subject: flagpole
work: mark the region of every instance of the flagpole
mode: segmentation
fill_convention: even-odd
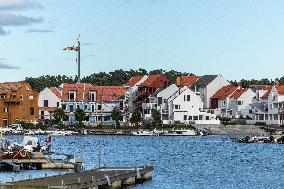
[[[78,37],[78,85],[80,82],[80,42]]]

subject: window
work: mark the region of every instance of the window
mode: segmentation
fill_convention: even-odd
[[[190,95],[187,95],[187,101],[190,101]]]
[[[48,100],[44,100],[44,107],[48,107]]]
[[[180,109],[180,105],[175,105],[175,109]]]
[[[80,105],[78,103],[77,105],[77,109],[80,109]]]
[[[209,116],[206,116],[206,120],[209,120]]]
[[[34,115],[34,107],[30,107],[30,115]]]
[[[201,115],[199,115],[199,120],[203,120],[203,116]]]
[[[3,124],[4,127],[8,126],[8,119],[7,118],[3,118],[3,122],[2,120]]]
[[[0,95],[0,99],[2,99],[6,98],[6,95]]]
[[[88,109],[88,105],[85,105],[84,108],[86,111]]]
[[[162,99],[163,101],[162,97],[158,97],[158,106],[162,104]]]
[[[76,97],[76,92],[74,91],[69,91],[69,101],[75,101]]]
[[[8,112],[8,108],[6,107],[4,107],[3,110],[3,112]]]
[[[90,91],[89,94],[89,101],[92,102],[96,101],[96,98],[95,91]]]
[[[192,116],[188,116],[190,117],[187,119],[192,120]]]
[[[250,108],[249,110],[249,114],[252,114],[252,110]]]
[[[98,110],[101,110],[102,109],[102,105],[98,105]]]
[[[184,115],[184,120],[187,120],[187,115]]]
[[[198,116],[193,116],[193,120],[198,120]]]
[[[71,105],[68,107],[70,108],[70,112],[73,112],[74,111],[74,107],[75,106]]]
[[[226,103],[226,101],[223,101],[223,105],[227,104]]]
[[[16,98],[16,94],[12,94],[12,98]]]
[[[41,117],[40,115],[42,121],[43,119],[44,121],[44,111],[41,111]]]
[[[65,110],[66,110],[66,104],[62,104],[62,109]]]
[[[57,107],[59,107],[59,102],[57,102]]]

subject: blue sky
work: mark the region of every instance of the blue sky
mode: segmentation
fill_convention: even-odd
[[[80,32],[82,47],[82,76],[101,71],[107,72],[117,69],[137,69],[141,67],[149,70],[156,69],[175,70],[185,72],[191,72],[197,75],[212,74],[221,74],[229,80],[249,79],[274,78],[284,75],[282,70],[284,61],[284,1],[248,0],[221,0],[215,1],[193,0],[58,0],[38,1],[34,0],[0,0],[0,81],[11,81],[22,80],[27,76],[33,76],[63,74],[71,76],[76,75],[75,52],[63,51],[63,47],[75,45],[77,36]]]

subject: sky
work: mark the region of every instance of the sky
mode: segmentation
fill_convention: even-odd
[[[76,45],[77,34],[80,34],[81,45],[81,75],[85,76],[102,71],[108,72],[117,69],[134,69],[143,68],[147,70],[160,69],[193,73],[197,75],[214,74],[222,74],[227,80],[254,79],[268,78],[272,79],[283,76],[284,60],[284,1],[276,0],[221,0],[215,1],[207,0],[72,0],[0,0],[0,82],[22,80],[26,77],[37,77],[43,75],[64,75],[73,76],[77,75],[76,53],[72,51],[62,51],[64,47]]]

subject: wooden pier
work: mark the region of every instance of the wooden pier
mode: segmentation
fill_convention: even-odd
[[[0,189],[102,189],[116,189],[127,186],[133,185],[144,182],[148,180],[152,179],[153,166],[140,166],[142,167],[128,168],[103,168],[92,170],[66,174],[35,179],[24,180],[20,181],[16,181],[0,185]]]

